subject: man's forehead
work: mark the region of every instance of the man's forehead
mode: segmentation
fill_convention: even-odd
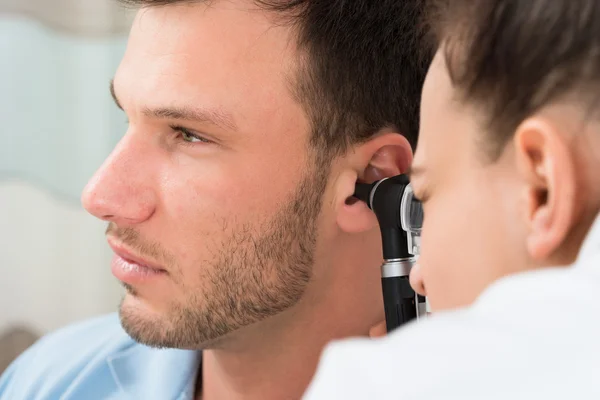
[[[216,1],[208,5],[203,2],[195,2],[190,4],[145,8],[140,11],[132,29],[127,49],[119,72],[123,72],[137,79],[145,77],[152,79],[161,76],[168,79],[180,91],[197,81],[203,89],[216,85],[221,86],[239,81],[249,87],[257,81],[267,88],[281,81],[287,85],[289,71],[293,71],[296,63],[293,34],[289,28],[274,25],[261,11],[244,8],[234,1]]]
[[[260,96],[285,96],[284,90],[289,91],[289,73],[294,70],[295,58],[293,35],[289,28],[273,25],[271,19],[265,16],[263,11],[248,6],[249,2],[218,1],[209,3],[197,2],[141,9],[132,29],[127,50],[115,78],[115,85],[119,96],[130,94],[137,96],[156,97],[162,94],[190,100],[209,98],[213,101],[220,102],[219,96],[226,97],[227,102],[246,101],[249,96],[260,102]]]
[[[220,0],[222,1],[201,1],[177,3],[172,5],[144,8],[139,11],[134,21],[130,37],[130,43],[145,51],[159,55],[161,51],[168,53],[178,53],[193,54],[198,51],[204,49],[221,54],[229,54],[233,57],[241,58],[264,52],[281,55],[281,51],[294,42],[289,40],[292,34],[290,27],[275,22],[268,12],[259,8],[250,1]],[[261,54],[261,60],[267,61],[267,54]],[[263,51],[268,49],[279,50],[279,53]]]

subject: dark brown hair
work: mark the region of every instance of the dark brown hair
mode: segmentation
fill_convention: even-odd
[[[458,92],[459,99],[480,108],[485,118],[487,136],[483,139],[493,161],[497,159],[521,122],[545,106],[570,96],[586,105],[593,106],[597,99],[600,80],[600,0],[433,0],[429,18],[434,47],[442,44],[446,63],[453,84]]]
[[[432,55],[420,53],[421,36],[425,29],[420,29],[424,8],[424,0],[254,0],[259,7],[282,16],[281,20],[293,25],[298,34],[298,43],[305,61],[293,80],[293,92],[307,113],[312,123],[312,143],[329,157],[347,150],[348,145],[364,141],[381,129],[390,127],[399,130],[414,147],[417,142],[421,88]],[[192,0],[121,0],[122,3],[147,7],[195,2]]]

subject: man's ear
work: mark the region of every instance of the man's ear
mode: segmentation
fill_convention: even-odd
[[[544,263],[561,247],[575,223],[579,209],[577,198],[577,182],[574,149],[570,146],[567,136],[548,120],[536,116],[524,121],[518,128],[514,138],[516,158],[520,173],[525,182],[524,195],[528,227],[527,238],[527,249],[531,258],[537,263]]]
[[[337,223],[342,230],[349,233],[356,233],[370,230],[377,225],[377,220],[374,214],[364,202],[359,201],[353,197],[356,181],[370,183],[385,178],[405,173],[412,162],[413,154],[410,144],[405,137],[397,133],[385,133],[379,135],[355,148],[350,160],[350,166],[340,177],[336,188],[338,201],[337,208]]]

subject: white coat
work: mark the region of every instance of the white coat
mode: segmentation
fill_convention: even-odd
[[[472,306],[460,310],[436,314],[424,321],[406,326],[382,339],[354,339],[332,343],[326,348],[314,379],[305,395],[304,400],[366,399],[432,400],[543,399],[591,399],[600,400],[600,215],[586,240],[576,263],[571,267],[551,268],[513,275],[497,281],[484,292]]]

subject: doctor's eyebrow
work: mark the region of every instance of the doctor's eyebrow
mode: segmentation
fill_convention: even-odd
[[[408,169],[405,174],[406,175],[408,176],[410,180],[423,174],[425,170],[425,168],[424,167],[411,165]]]
[[[113,99],[115,103],[119,109],[123,110],[123,108],[120,103],[116,95],[114,87],[114,79],[111,79],[110,84],[110,92]]]
[[[204,123],[208,123],[226,130],[237,132],[238,128],[233,116],[225,111],[219,108],[212,109],[206,108],[178,107],[160,107],[158,108],[144,108],[143,113],[148,117],[159,119],[179,120]],[[120,109],[124,111],[123,107],[119,101],[115,91],[114,80],[110,81],[110,93],[115,103]]]

